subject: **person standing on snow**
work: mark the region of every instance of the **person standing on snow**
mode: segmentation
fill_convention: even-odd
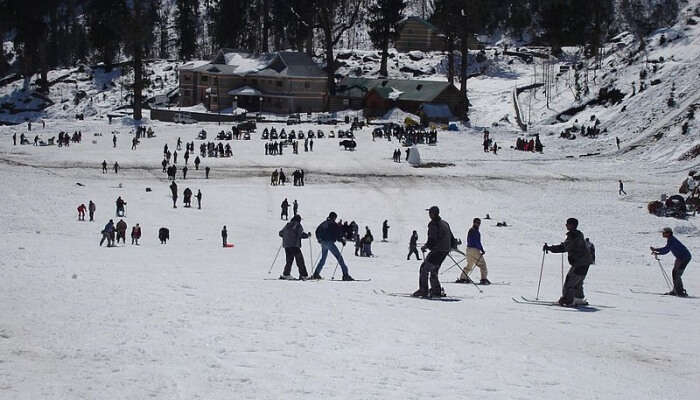
[[[223,247],[227,247],[227,229],[225,225],[224,225],[221,232],[222,241],[222,245]]]
[[[138,242],[141,236],[141,228],[139,224],[138,223],[133,227],[132,228],[131,237],[132,241],[132,245],[139,245],[139,243]]]
[[[78,219],[79,221],[83,221],[85,220],[85,216],[86,206],[83,204],[82,204],[77,208],[78,212]]]
[[[467,237],[467,249],[466,254],[467,260],[467,264],[466,268],[462,270],[460,277],[455,283],[472,283],[472,282],[468,275],[473,271],[475,265],[480,269],[481,275],[480,284],[489,286],[490,282],[487,278],[488,271],[484,256],[485,252],[481,243],[481,238],[479,229],[481,221],[479,218],[473,218],[473,226],[469,229]]]
[[[103,234],[101,241],[98,243],[101,247],[105,240],[107,240],[107,247],[114,247],[113,240],[114,224],[112,219],[110,219],[108,223],[105,226],[101,233]]]
[[[382,241],[385,242],[387,241],[388,237],[388,232],[390,227],[388,224],[388,220],[384,220],[383,224],[382,225]]]
[[[418,236],[417,231],[414,230],[412,235],[410,239],[409,248],[409,252],[407,256],[407,260],[410,260],[411,254],[415,254],[417,260],[421,260],[421,259],[418,252],[417,245]]]
[[[429,249],[430,253],[424,258],[424,262],[421,264],[419,278],[419,289],[413,293],[413,297],[444,297],[445,295],[439,281],[438,275],[439,269],[442,263],[456,243],[456,240],[451,231],[449,224],[440,217],[438,206],[433,206],[428,209],[431,220],[428,225],[428,241],[421,247],[422,253]]]
[[[304,232],[301,222],[302,218],[297,213],[283,228],[279,233],[279,236],[282,237],[282,244],[285,250],[286,262],[283,273],[279,279],[286,280],[295,279],[290,276],[292,263],[295,260],[299,271],[299,279],[304,280],[308,279],[308,274],[306,269],[303,255],[301,249],[301,240],[311,237],[311,232]]]
[[[201,205],[202,195],[201,190],[198,190],[198,191],[195,197],[196,197],[198,205],[198,209],[201,209]]]
[[[619,189],[618,194],[621,195],[627,195],[627,194],[624,190],[624,185],[622,181],[623,180],[619,180]]]
[[[565,241],[558,245],[549,246],[545,243],[543,247],[543,251],[549,251],[555,253],[568,253],[568,260],[571,266],[564,283],[562,297],[557,301],[561,306],[582,305],[588,304],[585,300],[583,285],[585,279],[590,265],[592,261],[590,253],[582,232],[577,229],[578,225],[578,220],[574,218],[569,218],[566,222],[566,226],[567,232]]]
[[[316,237],[322,248],[322,254],[317,266],[311,279],[323,279],[320,274],[326,261],[329,250],[337,260],[342,270],[343,276],[342,281],[351,281],[355,280],[349,274],[348,269],[340,252],[335,244],[336,241],[340,241],[344,247],[346,243],[343,237],[341,228],[336,222],[337,214],[334,212],[330,212],[328,218],[316,228]]]
[[[127,228],[127,226],[126,222],[121,219],[120,220],[116,225],[117,238],[116,239],[117,244],[118,244],[120,239],[121,239],[122,243],[125,244],[125,236]]]
[[[687,297],[688,295],[683,286],[683,283],[681,278],[687,266],[692,258],[691,254],[687,248],[674,236],[671,228],[665,227],[662,231],[662,236],[667,239],[667,245],[661,248],[650,248],[654,255],[663,255],[671,252],[676,258],[672,272],[674,290],[664,294],[682,297]]]
[[[107,164],[106,160],[103,160],[102,167],[102,173],[105,174],[107,173]]]
[[[281,204],[281,219],[286,220],[288,220],[288,212],[289,204],[287,198],[285,198]]]
[[[177,190],[177,184],[173,181],[170,186],[171,191],[172,195],[173,204],[173,208],[177,208],[176,206],[176,202],[178,197]]]
[[[298,203],[296,199],[293,202],[293,214],[295,217],[298,213]]]
[[[94,220],[94,214],[96,210],[96,207],[95,203],[91,200],[89,202],[88,208],[90,221],[93,222]]]

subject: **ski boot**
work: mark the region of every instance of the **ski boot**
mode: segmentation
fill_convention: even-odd
[[[572,304],[574,306],[587,306],[590,304],[584,299],[586,298],[574,298],[574,300]]]
[[[345,275],[342,277],[342,281],[354,281],[354,279],[349,275]]]
[[[313,280],[320,280],[324,279],[320,276],[320,274],[315,273],[308,279]]]
[[[432,289],[431,288],[429,297],[435,297],[437,298],[442,297],[446,297],[446,294],[443,288],[441,287],[437,289]]]
[[[295,280],[295,278],[290,275],[280,275],[279,279],[282,280]]]
[[[465,279],[460,278],[455,281],[455,283],[465,284],[469,284],[474,282],[468,277]]]
[[[479,284],[482,285],[490,285],[491,283],[488,279],[484,278],[485,279],[481,279]]]
[[[413,297],[418,297],[425,298],[429,296],[429,291],[425,290],[419,289],[412,294]]]

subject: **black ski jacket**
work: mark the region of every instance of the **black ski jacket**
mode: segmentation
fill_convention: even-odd
[[[592,258],[585,240],[583,233],[577,230],[573,230],[567,232],[565,241],[558,245],[549,246],[549,251],[553,253],[568,253],[568,262],[573,266],[589,266],[592,262]]]

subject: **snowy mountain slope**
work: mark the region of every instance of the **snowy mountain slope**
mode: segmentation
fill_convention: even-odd
[[[564,143],[545,136],[545,155],[502,150],[498,156],[482,153],[478,130],[440,134],[439,146],[418,146],[423,160],[453,163],[453,167],[417,169],[390,161],[397,142],[372,141],[369,128],[358,133],[358,151],[341,151],[335,139],[315,140],[314,152],[264,157],[262,140],[232,141],[234,159],[203,159],[213,172],[209,181],[191,167],[187,180],[177,179],[179,187],[203,190],[203,209],[172,208],[167,182],[159,166],[164,143],[173,148],[178,137],[191,142],[200,128],[216,133],[218,125],[185,126],[148,121],[158,135],[130,150],[130,124],[48,119],[47,129],[32,129],[43,136],[82,129],[85,141],[67,148],[11,146],[10,132],[24,127],[0,127],[0,179],[9,188],[1,208],[0,309],[0,397],[17,399],[50,398],[172,398],[323,399],[520,398],[546,399],[690,398],[699,390],[700,371],[694,357],[700,350],[694,337],[700,304],[695,300],[629,293],[629,288],[657,291],[665,287],[647,246],[661,244],[660,226],[671,225],[694,254],[699,253],[697,220],[675,222],[650,216],[643,207],[647,199],[667,189],[666,178],[680,179],[683,173],[667,173],[645,160],[567,159],[563,154],[580,152],[584,142]],[[379,235],[382,220],[390,220],[389,243],[373,243],[374,258],[353,257],[351,242],[343,252],[354,278],[373,278],[363,283],[265,281],[281,273],[282,255],[267,274],[279,245],[279,203],[285,198],[299,200],[305,230],[312,232],[331,210]],[[491,215],[481,226],[490,280],[512,284],[481,288],[444,283],[447,294],[464,298],[458,303],[442,303],[377,295],[374,291],[410,292],[416,289],[419,262],[405,260],[409,235],[415,228],[424,242],[427,222],[425,207],[438,204],[446,221],[463,241],[472,217]],[[536,295],[543,243],[563,240],[563,221],[572,215],[581,219],[581,230],[597,244],[597,262],[589,274],[585,288],[591,303],[614,307],[588,312],[515,304],[510,297]],[[127,225],[142,225],[142,246],[98,247],[99,232],[113,213],[114,200],[119,194],[127,200]],[[546,255],[541,298],[557,299],[561,283],[560,256]],[[306,169],[306,187],[269,187],[271,169]],[[75,207],[92,199],[97,203],[96,222],[77,222]],[[692,262],[684,277],[689,293],[700,293],[698,270]],[[309,266],[320,252],[314,239],[301,248]],[[103,160],[122,164],[120,173],[101,174],[98,164]],[[221,249],[219,231],[225,223],[234,249]],[[163,225],[172,231],[167,245],[158,244],[155,231]],[[512,132],[492,129],[492,137],[501,144],[513,137]],[[624,175],[630,195],[618,198],[616,180]],[[454,281],[459,273],[446,261],[442,282]],[[336,264],[330,257],[322,274],[329,279]],[[119,131],[117,149],[112,148],[111,130]],[[330,129],[302,123],[301,129]],[[505,219],[509,228],[494,226]]]

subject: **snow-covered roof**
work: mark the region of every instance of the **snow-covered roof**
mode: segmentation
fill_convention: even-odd
[[[380,96],[386,99],[412,101],[428,102],[432,101],[451,85],[445,81],[412,80],[402,79],[380,79],[358,78],[345,77],[341,82],[337,94],[342,97],[359,98],[363,98],[368,92],[373,90]]]
[[[298,52],[280,52],[257,55],[237,49],[221,49],[210,62],[190,67],[187,69],[203,72],[227,75],[278,77],[323,78],[327,76],[309,55]]]
[[[228,91],[227,93],[228,95],[237,96],[235,95],[242,96],[261,96],[262,94],[263,93],[256,89],[249,86],[244,86]]]

